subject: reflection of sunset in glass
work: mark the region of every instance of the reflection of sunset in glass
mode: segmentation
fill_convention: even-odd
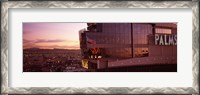
[[[79,32],[77,32],[81,29],[86,28],[87,24],[85,23],[42,23],[38,23],[32,22],[34,23],[23,23],[23,48],[33,48],[50,49],[58,48],[61,49],[78,49],[80,48],[79,41]]]

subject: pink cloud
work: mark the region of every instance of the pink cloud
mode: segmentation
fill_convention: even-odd
[[[59,42],[63,42],[67,40],[64,40],[60,39],[50,40],[42,39],[38,39],[34,42],[37,43],[46,43]]]
[[[42,48],[51,49],[56,48],[71,49],[79,49],[80,48],[78,44],[76,45],[61,45],[57,44],[60,42],[73,43],[78,43],[78,41],[71,41],[59,39],[53,40],[40,39],[32,40],[23,39],[23,47],[24,49],[29,48]],[[44,45],[46,46],[41,45],[37,45],[40,43],[54,43],[58,45],[46,45],[48,46]]]

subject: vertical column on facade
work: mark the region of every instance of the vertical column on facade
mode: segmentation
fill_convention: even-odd
[[[133,41],[134,43],[133,38],[133,23],[131,23],[131,48],[132,54],[131,52],[132,56],[133,59],[134,56],[134,45]]]
[[[152,24],[152,34],[155,35],[156,31],[155,26],[156,25],[152,23],[151,26]],[[151,52],[150,47],[148,51],[149,55],[150,56],[151,56]]]
[[[156,26],[155,28],[156,24],[152,24],[152,31],[154,36],[156,33]],[[149,49],[149,57],[151,55],[151,51]],[[161,53],[162,53],[162,52],[161,51]]]
[[[155,24],[152,24],[152,31],[154,35],[155,33]]]

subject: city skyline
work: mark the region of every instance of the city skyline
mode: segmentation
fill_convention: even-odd
[[[87,24],[85,23],[63,23],[45,22],[25,22],[27,23],[23,23],[23,49],[33,48],[48,49],[56,49],[54,48],[63,49],[80,49],[79,40],[79,35],[78,31],[83,28],[87,28]]]

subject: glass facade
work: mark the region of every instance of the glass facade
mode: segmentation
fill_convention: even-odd
[[[129,23],[98,23],[97,25],[96,23],[97,31],[97,32],[86,33],[88,38],[90,38],[94,40],[97,44],[103,44],[105,46],[104,49],[104,55],[101,57],[112,58],[129,58],[133,57],[131,55],[131,24]]]
[[[81,48],[84,58],[97,58],[95,59],[102,58],[112,58],[119,59],[123,58],[142,57],[148,57],[149,55],[149,46],[154,44],[149,43],[155,41],[151,38],[154,38],[154,34],[176,34],[177,29],[175,28],[164,27],[165,24],[161,24],[163,25],[158,27],[156,26],[160,24],[144,23],[90,23],[84,33],[81,33],[80,35],[82,39],[80,39]],[[93,49],[94,50],[100,50],[96,53],[94,53]],[[153,41],[148,41],[151,40]]]
[[[133,43],[137,45],[138,44],[146,44],[147,46],[148,42],[148,35],[149,35],[153,33],[152,30],[152,25],[150,24],[133,24]]]
[[[149,55],[148,46],[148,36],[153,34],[153,29],[151,28],[153,28],[151,24],[133,24],[133,43],[135,48],[134,49],[134,57],[147,57]]]

